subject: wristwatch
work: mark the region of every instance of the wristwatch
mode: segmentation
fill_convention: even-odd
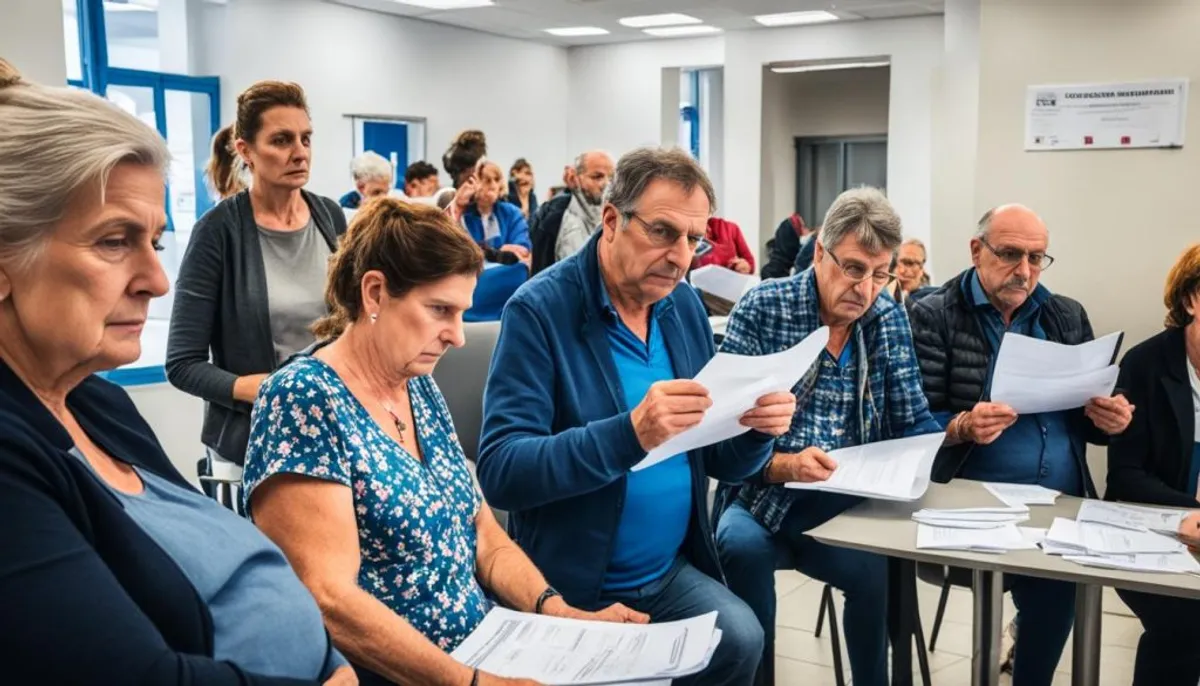
[[[544,604],[553,597],[561,597],[562,594],[551,586],[548,586],[541,594],[536,601],[534,610],[536,614],[542,614]]]

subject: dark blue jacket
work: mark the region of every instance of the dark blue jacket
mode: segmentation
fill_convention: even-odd
[[[487,243],[490,247],[495,248],[510,244],[523,246],[528,249],[532,249],[528,228],[528,224],[520,208],[506,201],[502,200],[494,204],[493,213],[497,220],[500,228],[500,234]],[[473,203],[464,214],[464,221],[471,236],[477,243],[484,243],[485,233],[481,215]]]
[[[599,598],[622,511],[628,470],[645,456],[631,423],[631,408],[625,406],[602,312],[598,258],[599,231],[581,251],[549,268],[520,288],[507,305],[486,388],[478,473],[488,503],[510,512],[510,528],[515,540],[570,604],[594,608]],[[691,451],[693,515],[681,553],[697,568],[718,580],[722,579],[707,508],[708,476],[735,483],[760,473],[775,445],[769,436],[753,431],[716,445]],[[715,355],[713,336],[702,304],[692,287],[682,283],[654,308],[677,378],[692,378]]]
[[[360,207],[362,200],[361,194],[356,190],[352,190],[339,198],[338,203],[342,208],[351,209],[357,209]]]
[[[0,660],[4,684],[113,684],[247,686],[318,684],[306,681],[249,674],[230,663],[213,660],[214,630],[210,610],[179,566],[124,511],[122,504],[69,452],[74,443],[67,431],[9,368],[0,361],[0,528]],[[67,405],[87,435],[110,455],[185,488],[191,488],[170,462],[149,427],[121,388],[93,375],[67,395]]]

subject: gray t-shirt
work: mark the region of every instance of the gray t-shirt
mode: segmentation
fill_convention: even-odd
[[[315,321],[326,314],[324,295],[328,261],[331,253],[327,243],[311,218],[307,225],[297,231],[281,231],[258,227],[266,275],[271,328],[276,357],[276,364],[280,364],[294,353],[311,345],[315,339],[309,328]]]
[[[317,603],[289,565],[282,551],[251,523],[197,491],[182,488],[147,470],[136,469],[145,489],[139,495],[124,494],[97,477],[120,502],[137,525],[174,560],[210,609],[213,623],[213,658],[233,663],[245,670],[263,675],[322,681],[335,669],[347,662],[330,644]],[[85,457],[74,447],[70,452],[90,467]]]

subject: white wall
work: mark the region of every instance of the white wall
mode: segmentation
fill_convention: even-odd
[[[771,229],[795,210],[796,169],[795,137],[852,136],[888,133],[890,74],[888,68],[853,69],[779,74],[763,68],[761,193],[759,223],[765,230],[759,235],[760,252],[772,236]],[[821,223],[822,217],[804,217],[807,223],[814,226]]]
[[[22,74],[28,80],[51,85],[66,85],[66,60],[64,44],[63,13],[60,3],[43,0],[3,0],[0,5],[0,56],[10,61]]]
[[[405,115],[428,118],[427,156],[439,169],[441,154],[459,130],[479,127],[488,135],[489,155],[506,168],[518,157],[526,157],[534,168],[540,192],[559,182],[560,171],[566,158],[568,69],[565,49],[313,0],[230,0],[227,6],[209,5],[203,10],[197,54],[198,72],[221,75],[223,124],[233,119],[237,94],[258,79],[295,80],[306,89],[314,124],[314,166],[310,189],[335,198],[350,189],[351,125],[345,114]]]

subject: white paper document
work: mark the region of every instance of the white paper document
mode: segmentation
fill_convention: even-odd
[[[760,278],[752,274],[743,274],[721,266],[710,265],[694,269],[689,276],[690,282],[695,288],[733,303],[737,302],[745,293],[761,282]]]
[[[1029,520],[1028,509],[1023,506],[1013,507],[941,509],[924,508],[912,514],[912,519],[917,522],[935,526],[964,529],[989,529],[1022,522]]]
[[[1086,554],[1086,549],[1083,543],[1083,538],[1077,521],[1057,516],[1052,523],[1042,543],[1042,548],[1047,554],[1058,555],[1075,555]]]
[[[1049,529],[1029,527],[1018,527],[1021,534],[1024,539],[1035,547],[1039,546],[1044,542]]]
[[[999,483],[984,483],[984,488],[1002,502],[1011,507],[1026,507],[1030,505],[1053,505],[1061,492],[1038,485]]]
[[[1139,531],[1155,531],[1174,535],[1187,512],[1182,510],[1129,505],[1092,500],[1087,500],[1081,504],[1077,517],[1078,521],[1102,524]]]
[[[633,471],[645,469],[680,453],[717,443],[750,431],[738,421],[742,415],[754,407],[759,397],[774,392],[791,391],[818,358],[829,340],[829,328],[821,327],[793,347],[781,352],[762,356],[747,356],[719,353],[698,373],[694,380],[708,389],[713,403],[699,424],[678,434],[649,452],[643,460],[633,467]]]
[[[1063,559],[1087,566],[1134,571],[1166,573],[1200,573],[1200,565],[1190,553],[1184,551],[1175,553],[1157,554],[1139,554],[1106,556],[1098,555],[1066,555]]]
[[[1120,368],[1114,362],[1123,335],[1118,332],[1078,345],[1070,346],[1011,333],[1005,334],[996,358],[991,391],[992,401],[1009,405],[1019,414],[1032,414],[1082,408],[1091,398],[1112,396]]]
[[[963,550],[1000,553],[1012,550],[1035,549],[1037,545],[1027,541],[1015,524],[1007,524],[1000,527],[983,530],[977,530],[937,527],[918,523],[916,548],[922,549]]]
[[[1088,522],[1080,522],[1079,527],[1084,548],[1090,553],[1105,555],[1119,555],[1153,553],[1172,553],[1185,551],[1185,546],[1176,539],[1157,533],[1146,531],[1139,531]]]
[[[886,500],[913,501],[923,496],[929,485],[933,461],[945,438],[944,432],[879,442],[830,451],[829,456],[838,464],[829,479],[822,482],[785,484],[789,488],[803,490],[819,490]]]
[[[502,677],[531,679],[549,686],[566,686],[580,684],[651,683],[697,673],[706,667],[720,635],[715,626],[716,612],[681,621],[646,625],[620,624],[558,618],[522,613],[499,608],[491,610],[480,625],[450,656],[461,663]]]

